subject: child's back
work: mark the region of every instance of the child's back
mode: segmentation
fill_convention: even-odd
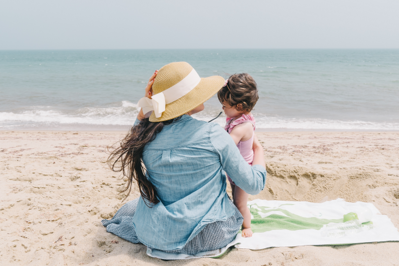
[[[244,159],[251,165],[253,161],[253,146],[254,136],[255,124],[255,120],[251,114],[243,114],[240,118],[234,119],[228,118],[225,128],[229,134],[236,126],[241,127],[244,134],[240,141],[238,142],[237,146],[239,150]]]
[[[252,115],[251,112],[259,97],[257,92],[256,83],[250,75],[244,73],[232,75],[227,81],[225,85],[218,93],[218,97],[223,106],[223,109],[227,117],[225,129],[228,132],[235,142],[243,157],[251,166],[254,158],[253,148],[255,124],[255,120]],[[240,188],[228,177],[232,188],[234,203],[244,217],[242,232],[243,237],[248,237],[252,236],[251,223],[251,215],[247,206],[248,194]]]

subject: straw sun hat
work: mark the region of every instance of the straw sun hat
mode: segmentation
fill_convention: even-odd
[[[185,62],[175,62],[164,66],[159,70],[152,87],[153,92],[151,99],[144,97],[138,102],[138,106],[143,109],[144,114],[153,111],[149,120],[152,122],[157,122],[166,121],[182,115],[192,110],[209,99],[221,89],[225,83],[225,79],[220,76],[213,76],[205,78],[200,78],[194,68],[189,64]]]

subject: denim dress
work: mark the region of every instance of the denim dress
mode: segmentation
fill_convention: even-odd
[[[145,146],[143,154],[143,162],[147,170],[147,176],[157,191],[159,202],[151,207],[147,206],[141,197],[125,204],[115,215],[111,220],[102,221],[108,232],[112,233],[133,243],[142,243],[149,248],[166,252],[191,254],[218,249],[224,247],[234,239],[241,227],[243,218],[226,193],[226,172],[240,188],[252,195],[258,194],[264,187],[266,179],[266,169],[259,165],[250,166],[243,158],[231,137],[219,125],[197,120],[185,114],[181,118],[164,127],[154,140]]]

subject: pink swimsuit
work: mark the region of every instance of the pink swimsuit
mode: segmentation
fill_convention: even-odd
[[[240,141],[237,145],[238,148],[245,161],[252,165],[254,153],[253,152],[253,143],[254,133],[253,133],[251,138],[245,141]],[[234,120],[234,119],[230,118],[226,118],[226,124],[225,129],[230,135],[230,133],[236,125],[238,125],[244,123],[252,123],[254,131],[255,129],[255,121],[254,117],[250,114],[245,115],[244,113],[240,118]],[[227,176],[229,180],[232,185],[236,184]]]

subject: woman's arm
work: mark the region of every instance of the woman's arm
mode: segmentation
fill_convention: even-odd
[[[210,138],[211,142],[219,156],[221,165],[223,169],[235,183],[238,186],[246,192],[253,195],[257,194],[264,188],[266,180],[266,171],[263,156],[263,152],[259,148],[259,141],[255,146],[255,156],[254,165],[250,166],[241,155],[232,138],[218,125],[213,124],[210,133]]]
[[[155,80],[155,78],[158,72],[158,70],[156,70],[149,80],[149,81],[146,88],[145,89],[145,97],[150,98],[151,100],[152,94],[152,86]],[[136,119],[140,121],[145,118],[145,113],[144,115],[143,110],[142,107]]]

